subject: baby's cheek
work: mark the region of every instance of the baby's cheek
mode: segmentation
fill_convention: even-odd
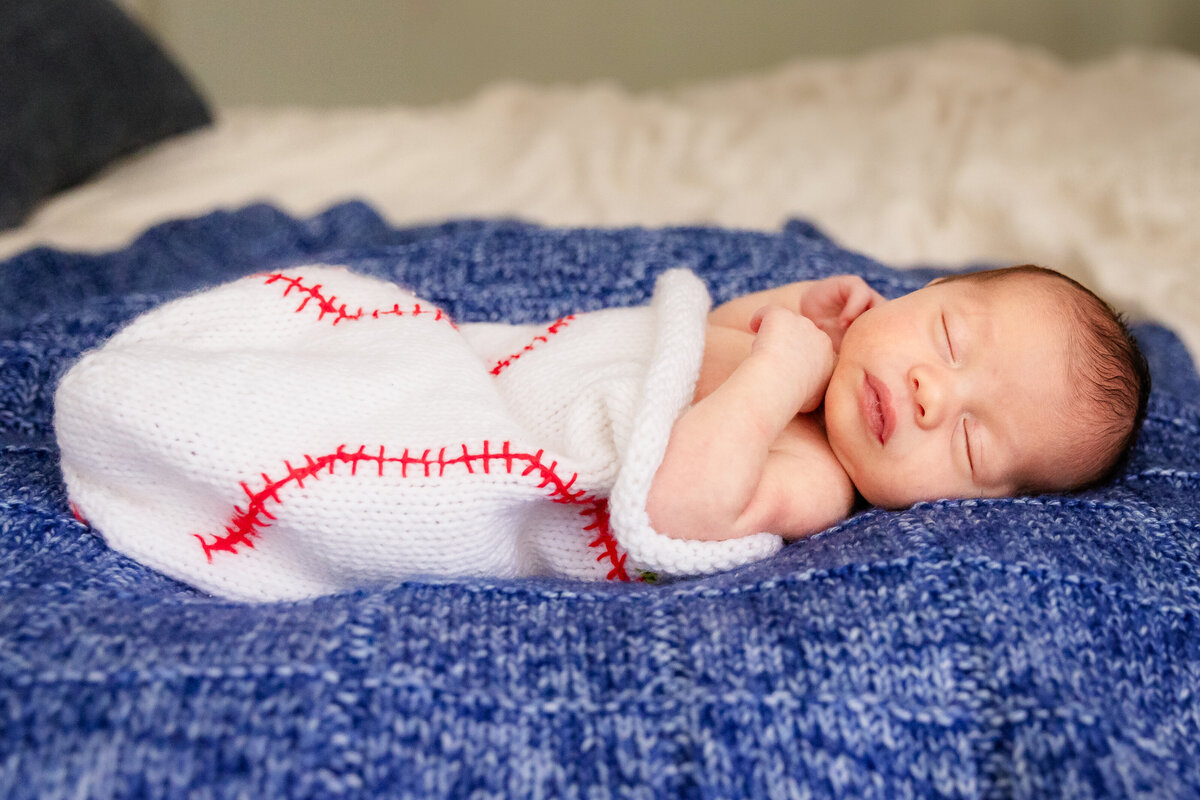
[[[857,464],[856,474],[850,476],[859,492],[871,505],[886,509],[899,510],[907,508],[918,502],[965,496],[960,482],[947,475],[941,464],[924,463],[915,459],[907,459],[902,463],[885,462],[882,458],[864,458]]]

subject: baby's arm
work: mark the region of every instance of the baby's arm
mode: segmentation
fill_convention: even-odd
[[[801,314],[811,320],[832,340],[835,352],[840,350],[841,340],[847,328],[856,318],[867,310],[883,303],[885,299],[856,275],[841,275],[819,280],[797,282],[735,298],[710,311],[708,323],[750,332],[750,322],[755,312],[767,305],[779,305]]]
[[[757,334],[751,353],[721,385],[685,412],[673,427],[664,458],[654,478],[646,507],[655,530],[676,538],[710,540],[735,538],[762,531],[798,535],[827,526],[833,516],[818,503],[812,505],[813,519],[797,519],[795,501],[780,489],[796,483],[797,464],[806,462],[787,447],[778,447],[781,432],[798,414],[815,410],[821,403],[833,367],[834,355],[830,340],[811,321],[783,307],[772,306],[752,315],[747,328]]]

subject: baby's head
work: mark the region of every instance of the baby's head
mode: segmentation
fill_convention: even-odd
[[[1079,489],[1109,477],[1132,445],[1145,414],[1150,378],[1146,362],[1122,319],[1103,301],[1076,282],[1050,270],[1028,266],[949,277],[863,313],[847,330],[825,398],[825,419],[829,444],[862,496],[873,505],[899,509],[920,500],[963,497],[992,497]]]

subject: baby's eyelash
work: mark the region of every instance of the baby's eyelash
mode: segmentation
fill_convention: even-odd
[[[952,361],[954,361],[955,357],[953,345],[948,329],[944,313],[941,316],[941,322]]]
[[[970,444],[970,438],[966,418],[963,421],[964,438],[967,458],[972,476],[974,476],[975,471],[973,461]]]

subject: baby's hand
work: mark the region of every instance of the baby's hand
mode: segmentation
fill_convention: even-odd
[[[779,391],[793,391],[797,393],[795,405],[801,413],[811,412],[820,406],[836,360],[833,344],[829,336],[820,330],[814,322],[783,306],[771,305],[759,309],[750,320],[750,328],[756,335],[751,352],[753,356],[770,359],[774,366],[773,374],[780,382]]]
[[[816,281],[805,286],[799,309],[800,313],[815,323],[831,339],[835,352],[840,350],[841,341],[850,324],[864,312],[885,302],[885,298],[869,286],[862,278],[852,275],[840,275]]]

